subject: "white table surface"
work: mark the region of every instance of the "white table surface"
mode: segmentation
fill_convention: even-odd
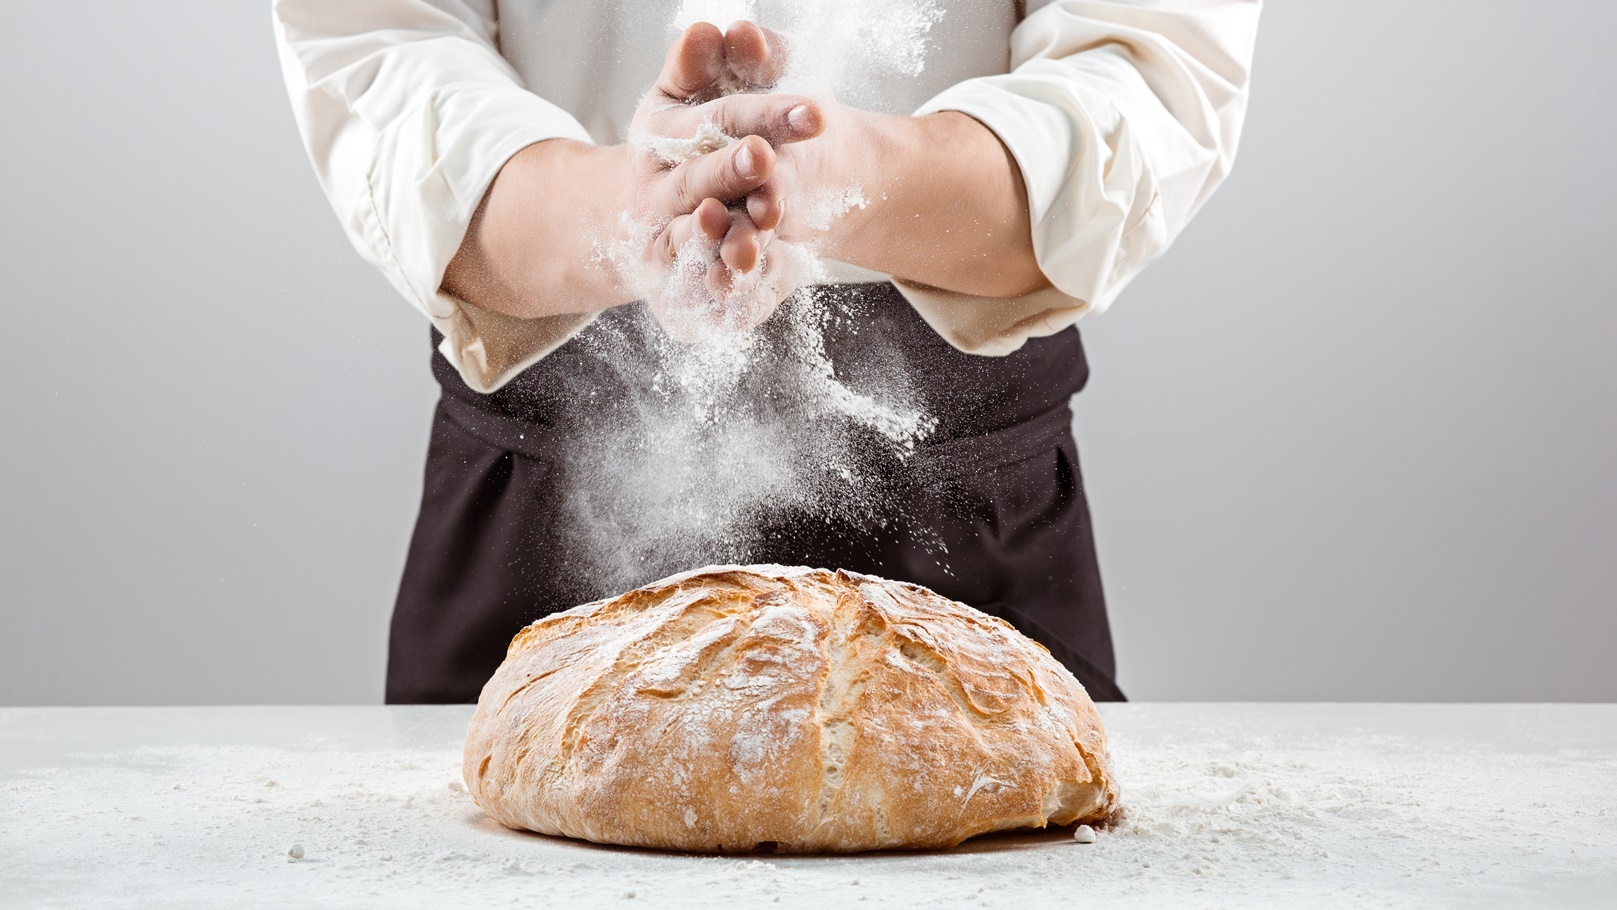
[[[1130,819],[1091,845],[1076,844],[1067,830],[980,838],[952,851],[835,857],[697,857],[598,846],[504,830],[482,815],[458,784],[460,748],[470,707],[0,708],[0,907],[229,907],[670,906],[997,906],[1539,906],[1617,907],[1617,705],[1511,705],[1128,704],[1102,706]]]

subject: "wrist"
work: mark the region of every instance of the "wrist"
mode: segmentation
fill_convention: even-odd
[[[638,183],[633,150],[626,144],[608,146],[588,146],[584,155],[588,158],[586,194],[591,203],[587,210],[594,221],[615,230],[620,214],[633,210],[636,190]]]
[[[614,278],[594,263],[593,249],[597,240],[618,229],[616,213],[627,208],[633,182],[623,147],[601,147],[566,139],[551,139],[529,145],[512,156],[496,175],[443,279],[444,290],[487,310],[524,318],[597,311],[621,303]]]
[[[869,268],[880,268],[880,255],[873,256],[884,244],[883,235],[906,228],[914,214],[910,203],[912,176],[922,151],[914,148],[919,124],[916,117],[847,109],[846,136],[825,186],[856,188],[864,204],[854,207],[832,222],[820,249],[833,259]]]
[[[615,223],[617,214],[632,208],[634,182],[630,152],[625,145],[600,146],[569,140],[548,140],[525,148],[506,166],[518,165],[522,171],[517,182],[520,186],[518,203],[527,208],[530,216],[556,222],[560,228],[583,219],[588,229]]]
[[[859,265],[860,251],[868,248],[868,238],[880,231],[882,223],[891,223],[896,200],[900,197],[902,175],[898,163],[904,161],[906,132],[911,126],[909,117],[846,108],[842,131],[847,138],[828,160],[828,173],[822,175],[821,185],[838,192],[853,188],[864,201],[864,205],[853,207],[832,222],[821,244],[823,252],[831,258]]]

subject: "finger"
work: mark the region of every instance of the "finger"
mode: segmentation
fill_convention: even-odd
[[[723,237],[719,250],[720,260],[735,271],[743,273],[752,271],[760,264],[761,258],[773,237],[772,232],[761,230],[744,211],[734,212],[729,229]]]
[[[758,271],[760,287],[756,294],[772,301],[772,306],[777,305],[793,293],[806,277],[802,270],[801,253],[790,250],[788,244],[777,244],[766,251],[763,265]]]
[[[709,265],[706,277],[706,288],[710,296],[722,305],[715,315],[716,328],[728,333],[748,330],[762,322],[776,302],[769,296],[772,292],[762,268],[743,273],[730,268],[721,261],[715,261]]]
[[[818,102],[805,96],[782,94],[736,94],[692,106],[684,106],[660,113],[652,126],[657,135],[674,136],[694,135],[703,122],[711,122],[729,136],[758,135],[774,147],[818,137],[824,130],[824,113]]]
[[[710,296],[717,301],[724,301],[730,296],[739,275],[721,261],[715,261],[709,265],[705,278],[705,286]]]
[[[791,194],[785,189],[781,173],[776,173],[770,179],[747,195],[745,206],[747,214],[759,229],[773,231],[778,228],[785,215],[786,197]]]
[[[750,274],[736,270],[720,259],[716,259],[709,264],[705,276],[705,282],[708,293],[715,300],[723,303],[726,312],[743,303],[742,296],[756,282],[757,276],[756,272]]]
[[[784,76],[788,63],[789,52],[785,36],[746,19],[732,24],[726,31],[724,37],[726,63],[732,72],[750,87],[770,88]]]
[[[711,197],[704,200],[693,215],[698,220],[701,233],[705,239],[715,242],[721,241],[732,224],[732,216],[726,206],[716,198]]]
[[[732,225],[732,216],[726,207],[716,199],[709,198],[704,200],[693,213],[676,217],[669,222],[655,247],[665,261],[673,261],[689,241],[698,236],[711,243],[720,243],[726,236]]]
[[[724,48],[724,37],[717,27],[708,22],[698,22],[687,28],[669,48],[663,68],[654,89],[671,100],[683,102],[706,90],[719,79],[725,69]]]
[[[646,200],[650,211],[671,217],[679,214],[693,212],[702,201],[711,197],[727,202],[738,200],[765,182],[773,171],[776,161],[774,150],[759,137],[750,136],[717,152],[702,155],[681,164],[657,179]]]
[[[771,273],[772,257],[766,254],[764,266],[747,273],[737,273],[716,262],[709,271],[709,289],[716,299],[722,300],[724,304],[722,320],[724,330],[732,332],[748,331],[757,327],[767,320],[787,294],[783,292],[784,284]]]
[[[766,249],[753,269],[745,271],[734,269],[720,259],[711,264],[708,277],[708,286],[715,299],[722,301],[730,311],[746,308],[753,299],[770,294],[769,290],[777,283],[770,270],[771,253]]]

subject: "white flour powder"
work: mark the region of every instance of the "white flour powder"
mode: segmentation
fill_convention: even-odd
[[[867,899],[875,906],[1331,906],[1335,907],[1594,906],[1617,887],[1617,756],[1606,747],[1546,744],[1528,707],[1388,708],[1406,719],[1355,733],[1343,706],[1299,707],[1145,705],[1102,707],[1129,815],[1122,827],[1075,844],[1071,830],[981,838],[953,851],[844,857],[695,857],[601,847],[508,831],[485,819],[459,785],[461,720],[427,725],[441,731],[442,748],[386,751],[311,741],[298,748],[174,746],[75,756],[67,767],[0,773],[0,906],[296,906],[313,904],[386,908],[461,906],[623,907],[629,890],[661,907],[841,906]],[[1421,721],[1423,709],[1469,711],[1471,734],[1450,736]],[[1590,728],[1590,742],[1611,739]]]
[[[734,142],[735,138],[725,133],[711,121],[701,123],[693,136],[685,138],[665,137],[647,134],[632,137],[630,141],[647,147],[666,164],[677,165],[723,148]]]
[[[579,546],[568,567],[599,582],[598,594],[609,594],[697,564],[756,561],[755,545],[772,521],[856,521],[874,516],[873,460],[905,459],[935,426],[935,420],[915,407],[911,381],[895,356],[880,382],[855,388],[839,376],[826,347],[825,328],[848,314],[833,294],[814,287],[826,279],[825,267],[810,245],[774,242],[771,268],[786,274],[788,286],[803,286],[761,332],[736,332],[764,303],[761,293],[739,293],[720,303],[705,283],[717,246],[701,237],[684,244],[667,270],[647,264],[641,254],[661,226],[634,223],[625,216],[623,239],[598,245],[601,259],[638,297],[662,301],[660,317],[676,342],[646,319],[603,319],[576,342],[618,373],[627,397],[564,442],[568,497],[559,513]],[[932,0],[849,6],[818,2],[786,4],[688,0],[673,19],[670,33],[702,19],[724,26],[746,17],[787,33],[795,51],[780,90],[814,93],[838,83],[917,74],[924,65],[927,32],[940,16]],[[810,188],[787,202],[807,225],[823,231],[845,212],[868,203],[856,186]],[[710,122],[690,136],[631,136],[670,166],[722,149],[734,140]],[[589,397],[593,390],[581,384],[573,393]]]
[[[585,569],[602,594],[615,593],[697,564],[754,562],[760,533],[777,521],[862,521],[873,513],[878,465],[902,460],[931,429],[933,420],[904,403],[911,397],[902,370],[885,371],[884,388],[852,388],[837,379],[823,341],[828,320],[837,317],[837,302],[830,294],[800,295],[783,305],[765,332],[715,336],[691,345],[669,340],[643,312],[598,323],[578,343],[602,364],[611,365],[630,390],[623,399],[602,407],[598,419],[563,442],[567,495],[562,505]]]

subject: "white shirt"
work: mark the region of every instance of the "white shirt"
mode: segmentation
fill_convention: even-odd
[[[988,126],[1011,151],[1026,183],[1036,260],[1053,287],[1021,298],[980,298],[895,282],[928,324],[961,351],[1002,356],[1106,307],[1145,264],[1165,250],[1231,169],[1244,116],[1260,0],[1025,0],[965,0],[705,0],[707,8],[746,13],[772,29],[809,28],[844,47],[819,69],[841,102],[891,113],[963,112]],[[486,311],[441,290],[443,276],[484,193],[505,161],[528,144],[556,137],[604,144],[622,141],[634,108],[659,71],[681,11],[701,7],[692,0],[572,0],[274,0],[276,36],[297,122],[321,183],[355,247],[446,335],[441,350],[472,388],[490,392],[582,330],[592,317],[568,315],[525,320]],[[919,58],[882,40],[888,30],[917,25],[892,10],[929,13]],[[833,281],[885,277],[852,268],[833,273]]]

